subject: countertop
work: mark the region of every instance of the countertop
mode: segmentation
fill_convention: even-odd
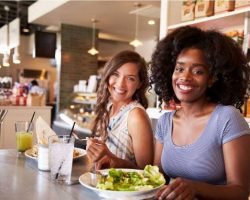
[[[16,156],[16,150],[12,149],[1,149],[0,152],[0,200],[15,200],[19,199],[32,200],[42,200],[46,199],[50,200],[60,200],[64,199],[71,200],[88,200],[101,199],[95,193],[79,184],[71,185],[63,185],[55,183],[50,180],[50,173],[48,172],[39,171],[37,167],[37,161],[29,158]],[[91,165],[89,161],[85,155],[84,157],[77,160],[73,162],[72,181],[78,179],[80,175],[90,170]]]

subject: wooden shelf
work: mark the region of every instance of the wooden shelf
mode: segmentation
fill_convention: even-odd
[[[97,93],[92,93],[80,92],[75,93],[79,96],[90,97],[96,97],[97,95]]]
[[[91,104],[95,105],[97,100],[97,93],[91,93],[81,92],[77,92],[73,94],[72,102],[74,103],[81,104],[89,104],[93,105]]]
[[[82,104],[96,104],[96,100],[82,100],[75,99],[71,102],[75,103]]]
[[[246,6],[248,7],[240,8],[230,12],[226,12],[214,15],[209,17],[199,18],[192,21],[183,22],[176,24],[168,26],[168,31],[170,31],[180,27],[189,25],[191,26],[195,26],[199,27],[203,29],[222,29],[230,27],[242,25],[243,27],[245,16],[249,14],[248,13],[250,10],[250,6]]]

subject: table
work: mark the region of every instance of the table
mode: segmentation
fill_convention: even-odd
[[[37,167],[37,162],[36,160],[24,157],[17,157],[16,150],[12,149],[0,149],[0,200],[15,200],[19,199],[28,200],[60,200],[64,199],[71,200],[89,200],[102,199],[92,191],[84,187],[80,184],[70,185],[63,185],[50,181],[50,173],[48,172],[39,171]],[[72,180],[78,179],[80,175],[90,170],[91,166],[90,162],[86,156],[73,162],[72,176]]]

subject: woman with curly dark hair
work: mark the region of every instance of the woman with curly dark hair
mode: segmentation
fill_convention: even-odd
[[[154,160],[154,164],[159,165],[163,172],[173,180],[156,194],[159,199],[210,199],[248,199],[250,160],[250,133],[248,125],[239,111],[243,104],[249,81],[249,66],[247,60],[238,44],[232,39],[216,31],[204,31],[198,28],[186,26],[175,30],[159,42],[152,56],[151,68],[152,72],[151,82],[154,86],[156,93],[159,97],[160,102],[168,103],[170,99],[182,105],[180,109],[166,113],[159,119],[155,135],[156,141]]]
[[[105,167],[116,167],[139,168],[144,168],[145,164],[153,164],[153,133],[150,121],[145,111],[148,105],[145,93],[149,85],[149,83],[146,64],[144,59],[137,53],[132,51],[122,51],[114,56],[105,66],[100,85],[97,94],[96,117],[92,131],[93,135],[102,138],[102,140],[90,138],[87,143],[87,152],[89,157],[95,162],[98,169]]]

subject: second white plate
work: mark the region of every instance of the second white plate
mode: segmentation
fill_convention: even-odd
[[[76,160],[86,155],[86,150],[79,148],[75,148],[73,149],[79,153],[79,155],[74,157],[73,160]],[[25,156],[32,159],[37,160],[37,156],[33,156],[32,153],[32,149],[29,149],[25,151]]]

